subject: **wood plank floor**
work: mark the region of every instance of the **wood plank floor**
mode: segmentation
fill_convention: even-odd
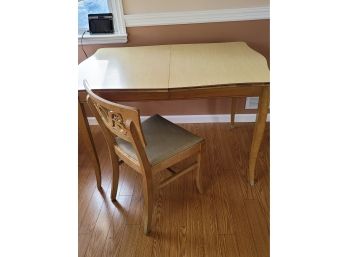
[[[195,186],[192,173],[182,177],[155,194],[155,206],[153,218],[153,229],[149,236],[143,235],[142,221],[143,200],[142,196],[140,175],[125,165],[121,165],[120,172],[120,179],[117,197],[118,203],[112,203],[109,197],[111,188],[111,167],[106,146],[101,132],[98,126],[92,126],[92,132],[95,139],[101,163],[103,193],[97,190],[93,167],[90,161],[88,152],[84,150],[83,142],[79,142],[78,226],[79,240],[78,246],[80,257],[111,256],[153,256],[157,257],[170,256],[234,256],[245,257],[250,256],[261,257],[270,256],[269,237],[269,209],[270,205],[269,196],[270,191],[269,182],[269,126],[267,126],[256,167],[256,185],[252,188],[247,182],[246,174],[248,162],[248,154],[251,144],[253,125],[241,125],[231,130],[228,123],[208,124],[182,124],[183,127],[206,139],[206,148],[202,166],[204,176],[203,181],[205,188],[204,194],[199,194]],[[165,171],[158,176],[164,177],[168,175]]]

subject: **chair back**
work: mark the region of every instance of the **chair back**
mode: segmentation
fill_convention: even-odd
[[[133,123],[136,129],[138,136],[143,147],[145,147],[146,143],[144,137],[141,126],[139,110],[135,108],[111,102],[96,95],[89,87],[87,80],[84,80],[83,83],[88,95],[87,96],[87,101],[100,126],[104,126],[111,135],[113,137],[117,136],[129,142],[133,145],[134,141],[133,136],[131,132],[131,123]]]

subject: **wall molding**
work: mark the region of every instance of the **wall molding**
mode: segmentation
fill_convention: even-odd
[[[154,13],[134,14],[124,15],[126,27],[152,26],[163,25],[188,24],[199,23],[221,22],[234,21],[255,20],[270,19],[270,9],[268,5],[264,7],[242,8],[199,11],[168,12]]]
[[[121,43],[127,43],[127,34],[118,34],[120,33],[112,34],[108,35],[110,34],[91,35],[88,33],[87,32],[84,36],[82,41],[83,45],[98,44],[102,44]],[[79,35],[78,38],[78,45],[81,45],[81,35]]]
[[[230,122],[230,115],[228,114],[216,114],[212,115],[163,115],[163,117],[174,123],[223,123]],[[235,121],[236,123],[241,122],[255,122],[256,120],[256,114],[235,114]],[[98,125],[98,124],[97,120],[93,117],[88,117],[89,126],[90,125]],[[141,116],[142,121],[150,117],[151,116]],[[268,123],[270,120],[270,116],[268,113],[267,118]]]

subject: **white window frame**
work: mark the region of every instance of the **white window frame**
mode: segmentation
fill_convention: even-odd
[[[99,44],[122,43],[126,43],[127,41],[127,35],[124,17],[123,9],[122,0],[107,0],[110,7],[110,10],[113,14],[115,33],[111,34],[92,34],[92,35],[88,32],[85,33],[83,37],[83,45],[94,44]],[[78,44],[81,45],[81,40],[82,34],[78,34]]]

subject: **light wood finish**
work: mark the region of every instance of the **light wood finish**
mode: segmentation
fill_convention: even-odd
[[[154,164],[150,162],[145,150],[146,142],[143,132],[140,120],[139,110],[134,108],[110,102],[102,98],[95,94],[89,89],[87,81],[84,82],[87,93],[87,102],[102,129],[104,136],[106,140],[112,165],[113,172],[111,190],[111,200],[116,202],[116,197],[119,181],[119,158],[124,162],[141,174],[142,178],[144,203],[144,225],[144,233],[148,234],[151,229],[154,202],[153,198],[154,190],[163,188],[177,179],[191,171],[196,170],[200,177],[200,161],[201,145],[205,142],[201,139],[188,148],[177,153],[173,152],[169,158],[160,161]],[[192,156],[198,156],[198,162],[185,169],[182,170],[160,182],[158,186],[153,182],[153,175],[161,170],[165,170],[178,163]],[[117,137],[129,142],[135,151],[136,155],[136,160],[132,157],[118,145]],[[203,193],[202,185],[198,176],[197,185],[199,192]]]
[[[232,96],[261,96],[263,89],[269,90],[269,84],[260,83],[260,84],[249,84],[217,86],[205,87],[171,89],[166,92],[163,90],[160,91],[156,90],[120,90],[97,90],[98,94],[99,95],[113,101],[142,100],[142,99],[151,100],[176,99],[201,98],[211,97]],[[266,123],[267,113],[267,108],[263,110],[262,115],[259,115],[255,124],[255,132],[251,146],[249,159],[250,163],[248,171],[250,184],[254,186],[255,172],[255,166],[258,154],[259,144],[262,140],[263,133],[262,132]],[[84,102],[83,98],[87,94],[83,91],[79,91],[79,99],[80,103]],[[136,169],[137,164],[130,160],[127,164]],[[88,123],[80,129],[90,130],[89,129]],[[262,109],[263,106],[259,105]],[[99,157],[96,155],[96,159]],[[95,161],[95,166],[97,166]],[[259,103],[261,103],[261,99]]]
[[[220,256],[253,257],[265,257],[269,255],[269,125],[266,126],[264,139],[260,147],[259,161],[257,163],[258,183],[251,187],[245,172],[248,165],[247,159],[253,134],[253,125],[249,124],[235,128],[231,134],[230,123],[208,124],[182,124],[184,128],[204,138],[206,143],[202,160],[202,170],[206,193],[198,194],[195,187],[194,173],[189,173],[159,191],[154,192],[154,202],[152,231],[148,237],[143,234],[142,211],[144,204],[142,193],[142,175],[133,171],[126,165],[120,165],[119,189],[117,193],[117,202],[111,202],[107,196],[111,192],[112,168],[107,152],[108,151],[100,126],[90,126],[100,158],[103,174],[102,184],[105,193],[101,194],[96,188],[93,168],[89,156],[89,152],[84,147],[82,138],[80,138],[79,158],[78,219],[79,257],[94,256],[108,257],[141,256],[145,257],[162,256],[198,256],[215,257]],[[156,183],[171,175],[171,171],[157,173],[153,178]],[[173,168],[175,172],[197,160],[191,159]]]
[[[87,79],[100,96],[111,101],[165,100],[218,97],[230,97],[261,96],[264,88],[269,89],[269,72],[265,58],[242,42],[193,44],[140,47],[106,48],[98,50],[96,54],[87,59],[79,65],[79,101],[83,103],[86,95],[82,83],[83,79]],[[259,148],[259,143],[262,139],[262,132],[266,122],[266,116],[263,112],[257,119],[250,156],[250,163],[248,172],[251,184],[254,184],[255,172],[255,164]],[[88,124],[81,129],[89,129]]]
[[[204,144],[201,144],[200,146],[201,148],[199,154],[197,156],[197,165],[196,169],[195,182],[199,192],[202,193],[203,193],[202,175],[201,167],[202,163],[202,156],[204,152]]]
[[[265,127],[265,122],[260,122],[260,120],[262,121],[266,120],[269,104],[269,97],[270,99],[269,93],[270,95],[269,87],[264,87],[261,95],[259,101],[258,108],[257,119],[254,130],[253,139],[250,152],[249,163],[249,181],[251,185],[254,185],[255,175],[255,167],[258,154],[259,150],[262,140]]]
[[[162,181],[158,188],[160,189],[164,187],[178,178],[186,174],[191,171],[199,168],[199,165],[196,163],[194,163],[194,164],[170,177]],[[197,187],[198,189],[198,186]]]
[[[90,154],[91,159],[92,157],[92,162],[94,166],[95,171],[95,175],[98,189],[101,189],[101,174],[100,165],[96,149],[95,148],[91,134],[83,105],[80,101],[78,104],[78,123],[80,134],[84,140],[86,147],[89,150]]]
[[[230,124],[231,122],[231,128],[234,128],[235,124],[235,119],[236,107],[237,103],[236,99],[232,98],[231,99],[231,111],[230,116],[231,114],[231,119]]]
[[[265,57],[248,47],[247,43],[241,42],[231,42],[227,43],[193,44],[172,45],[171,50],[170,73],[169,88],[195,87],[200,86],[221,85],[228,84],[269,82],[269,71]]]

